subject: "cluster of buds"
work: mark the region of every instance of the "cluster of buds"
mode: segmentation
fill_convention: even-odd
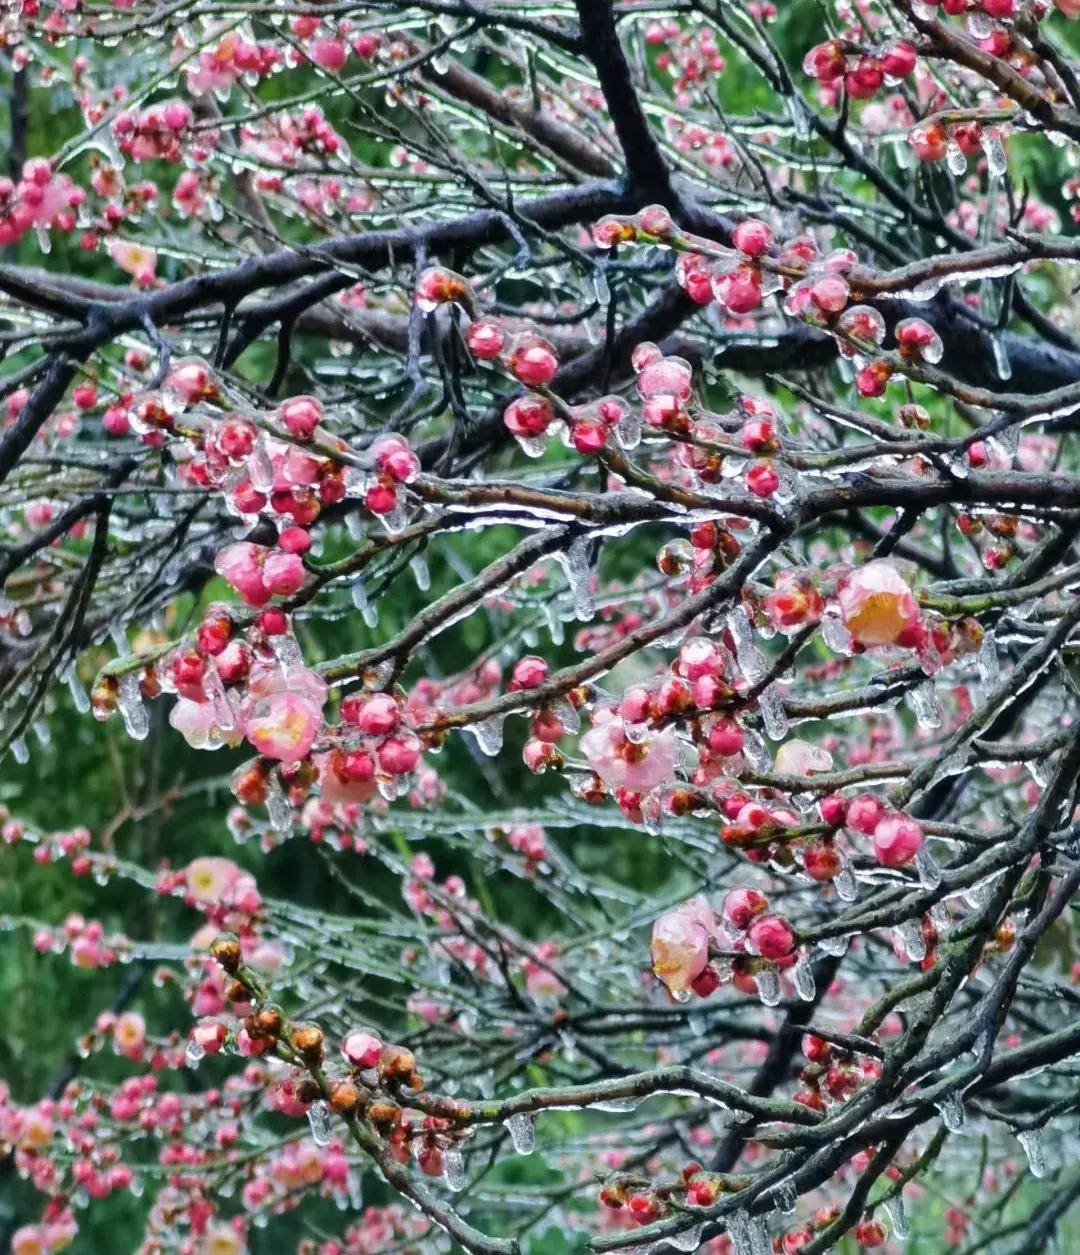
[[[905,867],[915,858],[923,844],[924,836],[922,829],[915,820],[899,812],[889,810],[878,798],[871,794],[862,794],[849,799],[834,794],[821,799],[819,806],[823,821],[832,826],[846,828],[850,833],[870,836],[875,857],[882,866],[893,868]]]
[[[0,245],[13,244],[34,227],[43,230],[53,227],[66,231],[72,231],[76,225],[78,208],[87,200],[85,192],[74,184],[68,176],[54,173],[48,161],[41,158],[32,158],[24,164],[19,182],[6,177],[0,178]]]
[[[653,972],[677,1001],[688,1001],[693,995],[708,997],[727,979],[743,992],[760,992],[764,999],[774,983],[778,991],[777,972],[794,966],[797,961],[795,934],[783,916],[769,913],[766,896],[756,889],[740,888],[728,891],[719,916],[702,897],[691,899],[656,919],[652,930],[651,955]]]
[[[794,1096],[794,1101],[813,1110],[824,1111],[831,1105],[847,1101],[865,1085],[877,1079],[882,1073],[879,1059],[866,1055],[857,1055],[850,1050],[839,1047],[812,1033],[807,1033],[802,1040],[802,1050],[807,1063],[798,1075],[803,1087]]]
[[[111,129],[122,152],[134,161],[139,162],[156,159],[177,163],[181,160],[184,152],[184,142],[193,122],[193,111],[185,101],[171,100],[154,104],[140,111],[121,111],[112,120]]]
[[[836,92],[842,87],[849,98],[857,100],[873,99],[885,86],[895,86],[914,72],[917,60],[916,48],[910,41],[902,40],[879,50],[868,50],[858,44],[859,31],[851,31],[849,37],[831,39],[810,49],[804,57],[802,68],[807,75],[813,77],[825,91]]]

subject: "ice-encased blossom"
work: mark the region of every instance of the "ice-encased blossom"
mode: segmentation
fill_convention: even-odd
[[[865,646],[882,646],[896,643],[906,630],[919,620],[919,608],[915,597],[894,566],[885,560],[876,560],[852,571],[840,587],[838,597],[843,622],[855,641]]]
[[[703,971],[708,961],[709,941],[717,936],[717,922],[713,910],[703,898],[695,897],[656,919],[652,931],[651,954],[653,972],[673,994],[689,988],[694,979]]]
[[[782,745],[775,758],[775,772],[783,775],[806,776],[831,770],[833,763],[832,755],[822,747],[800,739],[795,738]]]
[[[638,792],[647,792],[673,777],[678,758],[678,748],[673,729],[667,729],[650,736],[639,743],[630,741],[626,735],[621,720],[610,719],[595,726],[581,738],[580,747],[596,774],[611,788],[625,788]]]
[[[252,704],[243,722],[244,732],[248,740],[259,753],[283,762],[297,762],[309,753],[322,725],[321,707],[301,694],[293,692],[277,692]]]

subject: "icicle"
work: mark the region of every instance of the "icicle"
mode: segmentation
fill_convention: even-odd
[[[573,542],[564,555],[559,556],[565,571],[573,600],[575,615],[579,620],[586,621],[591,620],[595,613],[595,604],[590,589],[592,573],[587,539],[580,539]]]
[[[762,1216],[750,1216],[750,1248],[752,1255],[772,1255],[772,1248],[765,1222]]]
[[[443,1151],[444,1178],[449,1189],[454,1192],[460,1192],[467,1185],[467,1179],[463,1155],[460,1149],[456,1146],[450,1146]]]
[[[845,954],[848,948],[849,942],[848,937],[841,935],[821,939],[818,943],[819,947],[824,953],[833,957],[839,957]]]
[[[942,879],[942,872],[931,851],[928,842],[924,841],[915,855],[915,865],[922,887],[928,889],[935,889],[940,886]]]
[[[1024,1150],[1031,1175],[1037,1178],[1043,1178],[1046,1174],[1046,1165],[1045,1150],[1040,1129],[1021,1130],[1017,1134],[1017,1138]]]
[[[702,1225],[698,1224],[678,1233],[669,1235],[665,1240],[666,1244],[677,1250],[685,1252],[695,1252],[699,1250],[701,1243]]]
[[[787,1215],[791,1215],[796,1211],[799,1194],[794,1178],[788,1177],[783,1180],[773,1187],[771,1192],[780,1211]]]
[[[791,972],[796,991],[800,999],[804,1001],[813,1001],[816,995],[816,984],[814,975],[807,950],[801,950]]]
[[[311,1104],[307,1112],[308,1122],[313,1140],[318,1147],[325,1147],[331,1139],[332,1124],[331,1119],[331,1110],[329,1105],[324,1099],[318,1099]]]
[[[925,958],[927,950],[925,941],[920,923],[907,919],[895,927],[895,931],[909,960],[914,963],[919,963]]]
[[[949,170],[954,176],[959,177],[964,175],[967,169],[967,158],[957,143],[954,139],[949,141],[947,149],[946,162]]]
[[[356,609],[360,611],[361,617],[366,627],[370,629],[376,628],[378,624],[378,611],[375,605],[369,601],[362,577],[358,577],[353,583],[350,590],[353,603]]]
[[[833,882],[838,896],[841,901],[850,902],[855,900],[857,896],[857,885],[853,871],[848,860],[844,858],[840,869]]]
[[[762,719],[766,734],[772,741],[780,741],[788,734],[789,722],[782,698],[775,686],[771,686],[759,693],[758,706]]]
[[[924,729],[934,729],[942,727],[943,713],[933,680],[927,679],[908,691],[906,697],[920,727]]]
[[[765,1007],[777,1006],[781,998],[781,987],[778,974],[773,964],[765,964],[755,973],[754,978],[760,1000]]]
[[[482,753],[489,757],[495,757],[500,753],[503,743],[503,725],[506,717],[501,714],[496,714],[477,722],[465,725],[465,729],[473,735]]]
[[[905,1239],[910,1235],[910,1231],[902,1197],[898,1195],[885,1200],[884,1207],[889,1217],[893,1234],[899,1240]]]
[[[960,1132],[964,1127],[966,1120],[966,1113],[962,1097],[957,1091],[953,1091],[939,1101],[937,1105],[946,1129],[951,1133]]]
[[[149,720],[140,694],[138,674],[130,670],[122,676],[119,683],[117,703],[126,731],[133,739],[142,740],[146,738],[149,732]]]
[[[521,1155],[527,1155],[532,1153],[535,1147],[535,1132],[532,1117],[524,1113],[509,1116],[503,1123],[509,1133],[515,1152]]]
[[[764,658],[754,644],[753,630],[741,605],[736,605],[727,617],[727,624],[734,640],[737,662],[746,679],[753,683],[762,679],[765,673],[765,665]]]
[[[90,710],[90,701],[86,689],[73,666],[67,677],[67,686],[74,706],[78,713],[83,714]]]
[[[189,1038],[185,1050],[185,1061],[188,1067],[195,1069],[205,1056],[205,1050],[199,1042],[193,1038]]]
[[[755,1255],[752,1243],[752,1238],[749,1218],[744,1211],[733,1211],[727,1218],[726,1226],[733,1248],[733,1255]]]
[[[988,629],[984,633],[977,656],[977,666],[980,684],[987,697],[1000,683],[1001,671],[996,639],[993,630]]]
[[[431,584],[430,571],[425,557],[421,554],[415,554],[409,561],[409,566],[412,571],[416,585],[419,591],[429,591]]]
[[[277,834],[286,838],[292,836],[293,820],[293,811],[276,772],[272,772],[269,777],[266,803],[268,815],[271,825]]]

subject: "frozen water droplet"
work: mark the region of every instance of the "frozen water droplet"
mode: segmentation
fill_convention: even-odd
[[[783,699],[776,686],[769,686],[758,695],[758,706],[766,734],[772,741],[779,741],[785,738],[789,729],[789,722]]]
[[[947,150],[946,163],[950,172],[957,177],[964,175],[967,169],[967,158],[955,140],[950,140]]]
[[[670,992],[675,1001],[681,1004],[685,1004],[690,1002],[693,995],[691,988],[679,988]]]
[[[966,1122],[966,1112],[962,1098],[958,1091],[953,1091],[938,1101],[937,1106],[946,1129],[952,1133],[958,1133],[963,1129]]]
[[[813,1001],[816,995],[816,984],[808,953],[804,950],[799,953],[796,963],[792,969],[792,976],[796,991],[800,999],[804,1001]]]
[[[526,1113],[519,1113],[508,1117],[503,1123],[509,1133],[515,1152],[521,1155],[530,1155],[535,1148],[535,1131],[532,1116]]]
[[[443,1151],[444,1178],[449,1189],[454,1192],[458,1192],[465,1188],[467,1181],[464,1159],[461,1150],[455,1146],[450,1146]]]
[[[1046,1158],[1041,1130],[1037,1129],[1022,1130],[1017,1133],[1017,1138],[1024,1150],[1031,1175],[1037,1178],[1043,1178],[1046,1173]]]
[[[586,621],[591,620],[595,613],[595,604],[590,588],[592,572],[587,538],[580,538],[572,543],[564,554],[557,555],[565,571],[573,600],[575,615],[579,620]]]
[[[415,554],[409,562],[418,590],[423,591],[429,590],[431,585],[431,576],[426,558],[421,554]]]
[[[987,697],[1000,683],[1001,675],[1000,659],[998,654],[996,636],[992,630],[986,630],[984,634],[977,656],[977,666],[980,684]]]
[[[916,963],[920,962],[925,958],[927,950],[921,926],[917,921],[907,920],[896,926],[895,930],[908,957],[909,961]]]
[[[330,1105],[324,1100],[319,1098],[308,1107],[307,1116],[310,1129],[313,1140],[318,1147],[325,1147],[331,1139],[331,1130],[332,1126]]]
[[[765,964],[755,973],[754,978],[760,1000],[764,1006],[771,1007],[778,1005],[781,998],[781,989],[780,980],[776,968],[771,964]]]
[[[833,882],[838,896],[841,901],[850,902],[855,900],[857,896],[857,883],[852,868],[845,858],[842,865]]]
[[[465,729],[473,735],[482,753],[489,757],[495,757],[500,753],[503,743],[503,727],[506,716],[497,714],[471,724],[465,725]]]
[[[119,684],[117,703],[126,731],[133,739],[140,740],[145,739],[149,732],[149,721],[139,688],[138,674],[130,670],[121,677]]]
[[[185,1050],[185,1061],[188,1067],[195,1069],[205,1056],[205,1050],[199,1042],[193,1038],[189,1038]]]
[[[349,591],[352,598],[352,603],[360,612],[360,616],[364,621],[364,627],[379,627],[379,612],[368,599],[368,591],[364,586],[364,576],[360,576],[352,582],[352,586]]]
[[[840,935],[820,939],[818,943],[820,949],[825,953],[834,957],[839,957],[845,954],[849,945],[849,941],[846,936]]]
[[[943,711],[932,679],[928,679],[907,691],[907,699],[915,715],[918,725],[925,729],[935,729],[941,727],[943,720]]]
[[[293,820],[293,810],[276,773],[271,773],[268,780],[268,789],[266,805],[271,825],[277,834],[286,838],[292,836]]]
[[[67,686],[77,713],[84,714],[90,709],[90,701],[86,689],[74,668],[72,668],[67,677]]]

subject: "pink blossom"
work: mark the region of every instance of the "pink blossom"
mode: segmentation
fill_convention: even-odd
[[[901,640],[906,631],[919,622],[919,608],[916,599],[893,565],[886,560],[875,560],[851,572],[841,586],[839,592],[839,604],[844,624],[857,642],[865,646],[891,645]]]
[[[282,691],[273,693],[251,705],[243,720],[244,735],[259,753],[283,762],[297,762],[308,754],[322,726],[321,706],[299,692]]]
[[[923,840],[923,831],[915,821],[899,813],[891,813],[884,816],[874,829],[872,838],[875,856],[880,864],[887,867],[900,867],[909,863],[921,847]]]
[[[593,769],[607,785],[613,788],[624,788],[639,792],[647,792],[673,777],[678,759],[678,748],[674,731],[669,728],[649,736],[640,743],[632,742],[627,738],[621,720],[609,719],[596,725],[580,739],[580,747]]]
[[[717,925],[715,915],[703,898],[691,899],[658,918],[653,925],[651,951],[653,972],[667,987],[672,994],[678,994],[689,988],[693,981],[704,969],[708,961],[709,942],[717,936]]]

